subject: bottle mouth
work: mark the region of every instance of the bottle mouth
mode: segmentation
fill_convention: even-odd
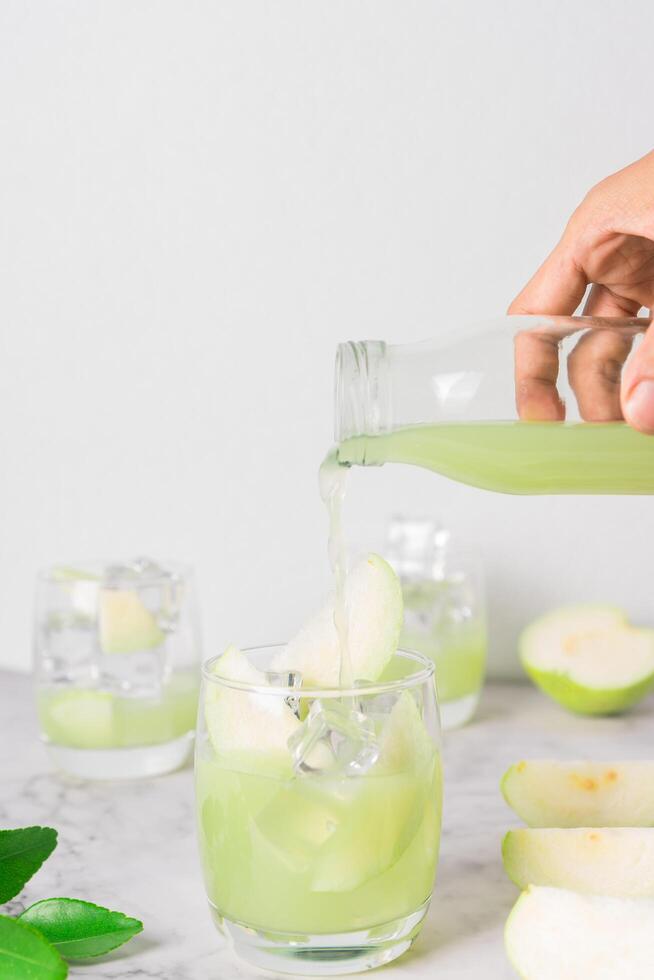
[[[390,393],[386,354],[388,346],[382,341],[350,341],[338,345],[335,366],[335,389],[334,434],[337,445],[355,436],[374,436],[387,429],[390,416]]]

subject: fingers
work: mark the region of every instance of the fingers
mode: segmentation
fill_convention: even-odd
[[[514,339],[516,404],[519,417],[524,420],[533,421],[562,421],[565,417],[565,406],[559,397],[556,385],[559,371],[559,342],[556,336],[542,332],[527,330],[518,332]]]
[[[560,421],[565,418],[565,407],[558,394],[556,386],[559,367],[559,341],[553,333],[534,331],[520,331],[514,341],[516,402],[519,418],[526,420]],[[548,257],[508,309],[510,314],[533,314],[568,315],[574,312],[583,296],[587,283],[583,272],[576,267],[564,245],[560,243]]]
[[[568,380],[576,397],[581,418],[586,421],[598,422],[619,420],[623,418],[620,395],[622,368],[630,352],[633,341],[633,332],[622,332],[619,328],[609,329],[588,329],[579,339],[568,359]]]
[[[654,327],[650,326],[645,334],[642,342],[624,373],[622,399],[622,408],[626,421],[635,428],[647,434],[654,434]]]
[[[641,305],[638,301],[616,296],[610,289],[605,286],[595,284],[592,287],[584,307],[583,315],[588,316],[611,317],[636,317]]]
[[[568,380],[576,396],[580,415],[583,420],[596,422],[621,420],[623,416],[621,401],[622,370],[632,347],[635,334],[627,329],[588,329],[581,337],[568,358]],[[584,315],[600,317],[633,316],[638,312],[639,303],[615,296],[607,287],[595,284],[592,288],[584,308]]]
[[[587,280],[583,271],[574,262],[567,248],[563,243],[559,243],[510,306],[508,312],[512,314],[532,314],[571,315],[582,300],[587,284]]]

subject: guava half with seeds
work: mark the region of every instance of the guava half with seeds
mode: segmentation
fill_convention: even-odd
[[[624,612],[613,607],[586,605],[561,608],[540,618],[523,631],[519,641],[519,651],[521,662],[527,674],[542,691],[566,708],[576,713],[593,715],[614,714],[626,711],[654,689],[654,630],[636,628],[628,625]]]

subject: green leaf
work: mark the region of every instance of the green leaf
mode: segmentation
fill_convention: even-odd
[[[6,980],[64,980],[68,972],[68,968],[58,952],[46,940],[39,932],[15,919],[0,915],[0,976]]]
[[[123,944],[143,929],[141,921],[91,903],[69,898],[52,898],[35,903],[20,915],[20,921],[27,922],[36,929],[67,959],[80,959],[102,955]]]
[[[7,830],[0,830],[0,904],[8,901],[20,892],[26,883],[40,867],[55,848],[57,841],[57,832],[52,828],[35,826],[26,828]]]

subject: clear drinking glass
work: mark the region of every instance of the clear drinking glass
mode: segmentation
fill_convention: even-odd
[[[624,370],[651,321],[645,319],[527,316],[514,316],[448,332],[440,338],[422,343],[390,345],[375,340],[340,344],[336,364],[336,437],[339,463],[370,465],[397,461],[422,466],[448,477],[478,487],[507,493],[654,493],[654,440],[625,425],[621,405]]]
[[[107,779],[155,775],[178,768],[188,758],[193,740],[197,708],[201,654],[195,592],[190,568],[175,564],[160,565],[144,558],[125,563],[83,562],[54,566],[38,574],[34,646],[38,712],[42,736],[52,760],[60,768],[82,778]]]
[[[480,559],[472,547],[454,541],[449,532],[433,520],[397,516],[391,520],[388,530],[386,556],[401,580],[404,600],[404,623],[400,642],[403,648],[418,651],[433,660],[442,726],[445,730],[465,724],[473,716],[478,704],[484,680],[487,645],[487,625],[483,574]]]
[[[304,689],[299,675],[269,672],[279,646],[246,650],[248,680],[236,681],[219,676],[218,657],[205,663],[196,742],[196,791],[200,850],[207,893],[214,920],[240,957],[256,966],[287,973],[322,975],[359,972],[392,960],[408,949],[421,927],[432,893],[439,847],[441,807],[440,731],[432,662],[419,654],[398,652],[389,671],[394,679],[357,683],[353,689]]]

